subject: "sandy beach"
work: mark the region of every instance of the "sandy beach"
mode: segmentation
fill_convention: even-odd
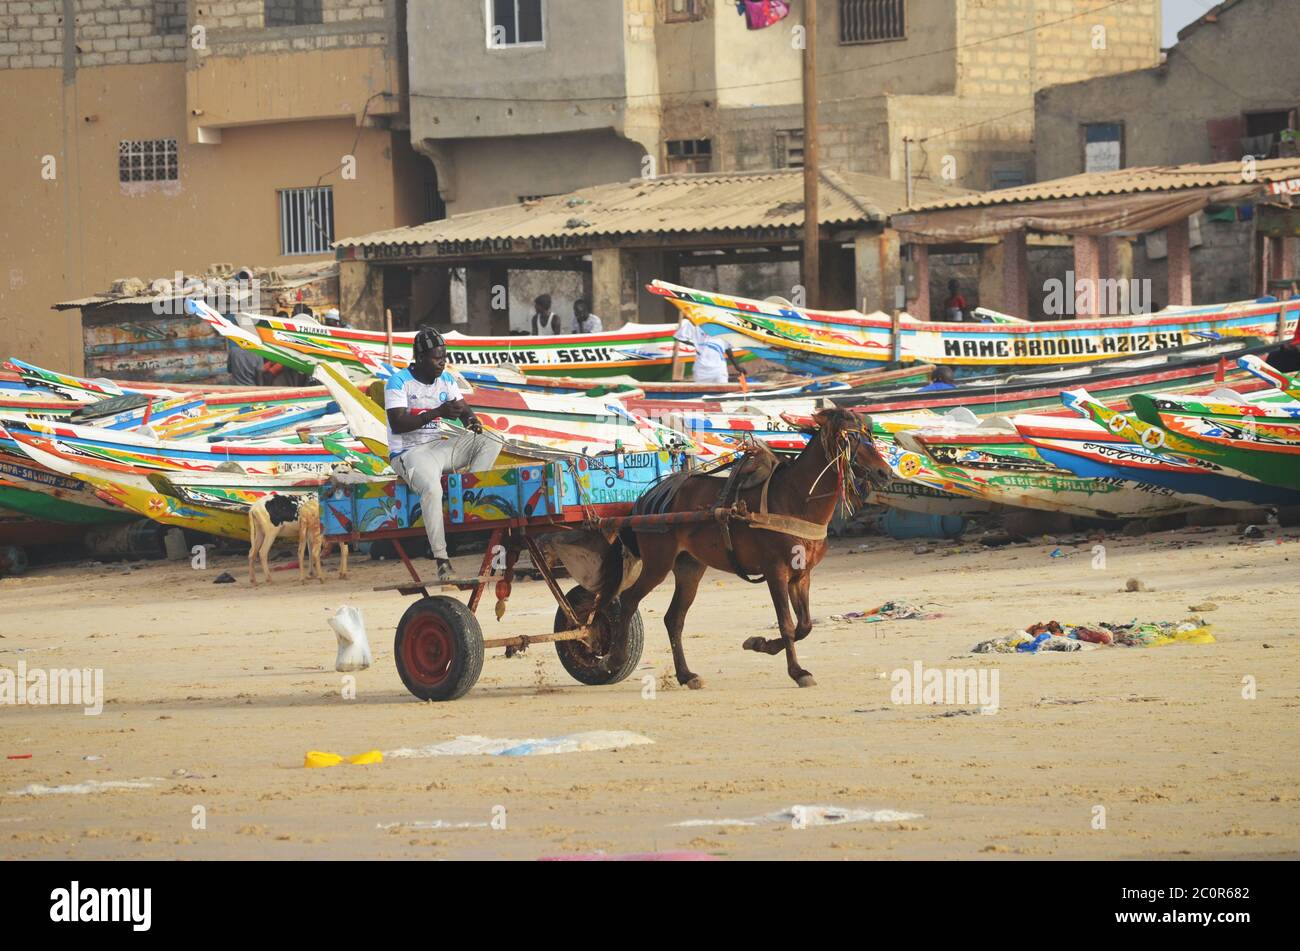
[[[724,858],[1224,858],[1296,856],[1300,847],[1300,643],[1294,631],[1300,531],[1271,527],[1257,540],[1220,527],[1105,540],[1106,568],[1092,568],[1091,547],[1039,541],[991,550],[972,543],[903,542],[872,536],[837,541],[812,581],[815,628],[798,653],[819,684],[801,691],[786,675],[784,659],[740,650],[748,635],[776,636],[767,588],[709,573],[686,625],[686,657],[708,686],[698,693],[676,686],[663,622],[671,581],[643,603],[647,645],[640,669],[618,686],[584,687],[569,679],[549,644],[509,660],[492,650],[475,689],[456,703],[423,704],[406,693],[392,661],[393,630],[409,599],[371,588],[403,579],[401,564],[354,559],[352,576],[301,586],[295,572],[278,572],[274,587],[249,589],[242,557],[212,558],[202,572],[185,563],[51,567],[0,580],[0,667],[103,669],[105,704],[97,717],[72,706],[0,706],[0,858],[386,858],[525,859],[577,853],[688,850]],[[1216,643],[1034,655],[969,653],[974,643],[1053,619],[1071,623],[1185,619],[1199,605]],[[381,765],[304,769],[306,752],[417,749],[467,736],[538,740],[594,731],[629,731],[653,742],[553,755],[387,757]],[[901,705],[891,701],[891,673],[927,667],[998,671],[997,712],[982,715],[971,705]],[[327,617],[345,603],[362,608],[375,656],[373,667],[355,675],[356,698],[346,699]],[[503,622],[493,620],[490,594],[479,614],[486,635],[550,631],[555,605],[542,582],[518,582]],[[830,614],[866,610],[892,598],[922,604],[942,618],[875,623],[824,620]],[[862,811],[825,826],[800,805]],[[227,569],[239,583],[212,584]],[[1131,577],[1148,590],[1124,592]]]

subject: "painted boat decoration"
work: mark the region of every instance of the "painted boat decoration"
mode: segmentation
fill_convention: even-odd
[[[1023,438],[1034,447],[1045,460],[1080,477],[1129,479],[1166,487],[1197,504],[1238,508],[1300,505],[1300,492],[1254,482],[1212,463],[1173,453],[1156,453],[1114,434],[1109,430],[1083,417],[1013,416],[1010,421]]]
[[[1150,517],[1187,509],[1193,505],[1168,488],[1141,481],[1113,478],[1080,478],[1043,460],[1030,445],[1013,446],[1018,435],[1011,428],[985,422],[983,433],[976,428],[965,433],[917,431],[900,431],[895,437],[904,448],[927,457],[933,470],[957,488],[994,504],[1058,512],[1088,518],[1125,519]],[[946,447],[959,462],[941,462],[934,458],[935,447]]]
[[[710,335],[726,337],[736,348],[745,348],[758,357],[801,372],[824,373],[858,369],[895,360],[983,368],[1084,363],[1147,354],[1191,344],[1204,337],[1254,337],[1269,341],[1295,330],[1300,300],[1281,302],[1271,299],[1192,307],[1178,307],[1140,316],[1044,322],[962,323],[919,321],[906,314],[900,323],[896,355],[890,316],[880,313],[866,316],[856,311],[826,312],[705,292],[656,280],[647,289],[670,300],[686,317]]]
[[[1249,448],[1245,445],[1202,440],[1165,429],[1135,414],[1128,414],[1106,407],[1091,397],[1086,390],[1062,392],[1062,400],[1069,409],[1106,427],[1112,432],[1155,453],[1172,453],[1201,460],[1250,479],[1289,489],[1300,489],[1300,460],[1294,455]]]
[[[1138,392],[1157,392],[1222,383],[1248,392],[1264,388],[1265,382],[1250,377],[1247,371],[1233,368],[1232,361],[1244,354],[1268,352],[1269,347],[1242,340],[1205,343],[1135,360],[1122,360],[1027,371],[958,380],[953,389],[828,395],[835,404],[873,414],[905,411],[921,406],[940,410],[960,406],[982,415],[1001,414],[1059,408],[1059,393],[1066,388],[1084,387],[1107,402]]]

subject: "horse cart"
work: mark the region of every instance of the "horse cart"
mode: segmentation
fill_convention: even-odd
[[[487,548],[476,576],[443,581],[423,579],[401,542],[425,536],[419,497],[392,478],[325,486],[320,495],[324,537],[347,544],[390,540],[411,578],[375,589],[419,597],[404,613],[395,631],[394,656],[399,675],[410,692],[421,700],[451,701],[466,694],[479,679],[486,649],[505,648],[508,656],[536,643],[553,642],[562,665],[575,680],[588,685],[614,684],[626,678],[638,666],[643,648],[643,627],[638,611],[617,644],[612,605],[592,615],[600,558],[599,528],[608,531],[629,519],[634,501],[655,482],[688,464],[685,455],[667,452],[612,453],[445,476],[444,515],[448,533],[491,532]],[[491,585],[497,621],[503,618],[513,585],[517,560],[525,550],[558,604],[551,632],[485,638],[476,614]],[[564,591],[556,575],[561,563],[579,584]],[[465,602],[444,591],[469,592]]]

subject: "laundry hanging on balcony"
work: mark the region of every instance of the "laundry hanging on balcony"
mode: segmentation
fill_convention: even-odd
[[[790,9],[788,3],[783,0],[736,0],[737,12],[746,18],[746,25],[749,30],[759,30],[775,24],[789,15]]]

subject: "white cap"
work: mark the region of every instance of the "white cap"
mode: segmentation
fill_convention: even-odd
[[[328,322],[340,322],[340,314],[338,310],[334,308],[331,308],[326,311],[323,319]]]

